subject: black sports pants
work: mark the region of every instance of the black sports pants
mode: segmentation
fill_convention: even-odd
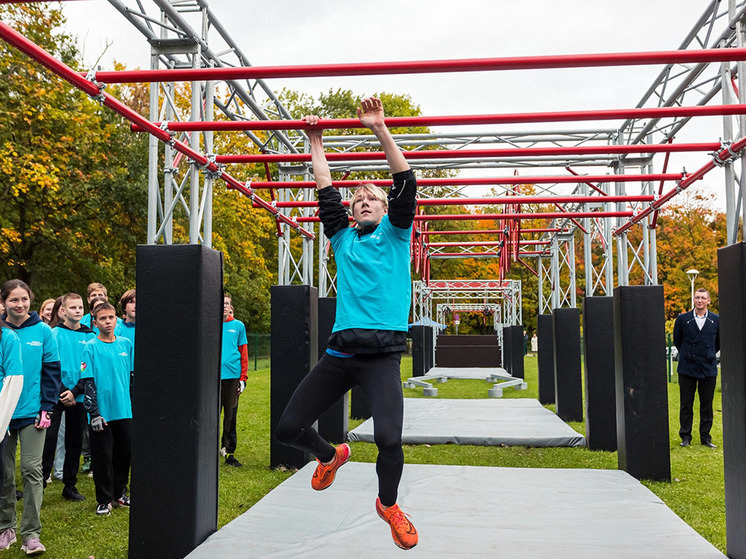
[[[221,438],[221,447],[226,448],[226,454],[234,454],[237,446],[237,436],[236,427],[238,396],[238,387],[239,379],[229,379],[225,380],[221,380],[221,406],[223,410],[223,430]]]
[[[82,403],[78,402],[73,406],[67,407],[59,402],[54,406],[51,425],[47,430],[43,454],[43,479],[48,479],[52,470],[58,434],[63,413],[65,417],[65,458],[63,468],[63,481],[65,486],[76,486],[84,431],[86,426],[87,415]]]
[[[355,385],[361,386],[368,400],[374,424],[374,438],[379,452],[376,464],[379,486],[379,497],[384,507],[396,504],[399,484],[403,470],[404,458],[401,441],[403,416],[403,399],[400,372],[401,353],[375,354],[371,355],[359,354],[349,358],[334,357],[325,353],[317,364],[296,389],[280,419],[275,435],[280,442],[312,454],[322,461],[330,461],[334,456],[334,447],[324,440],[312,426],[317,419]]]
[[[91,446],[92,469],[94,476],[96,499],[98,504],[107,504],[122,496],[126,491],[129,475],[131,459],[131,419],[122,419],[108,422],[102,431],[94,431],[89,427]]]

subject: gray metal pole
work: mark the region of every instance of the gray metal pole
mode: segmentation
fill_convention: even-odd
[[[742,224],[744,229],[746,229],[746,190],[743,183],[745,177],[746,167],[746,151],[741,156],[741,200]],[[746,103],[746,80],[743,79],[746,74],[746,62],[738,62],[739,92],[739,103],[743,104]],[[743,19],[740,19],[738,23],[737,36],[737,44],[740,49],[746,44],[746,25]],[[746,130],[746,115],[741,115],[739,118],[741,132]],[[742,240],[746,240],[746,231],[742,231]]]
[[[725,189],[726,222],[727,242],[728,245],[736,243],[737,227],[738,218],[736,213],[735,192],[735,179],[733,166],[730,161],[724,166],[725,178]],[[728,104],[733,103],[733,96],[731,90],[731,75],[730,66],[726,63],[721,64],[722,99],[724,104]],[[725,142],[733,141],[733,128],[732,117],[725,115],[723,118],[723,138]],[[730,5],[731,12],[735,10],[734,2],[731,0]]]
[[[156,235],[158,220],[159,185],[158,168],[159,161],[158,154],[159,141],[154,135],[149,135],[148,154],[148,213],[147,236],[147,245],[157,244]],[[158,115],[159,83],[150,83],[150,100],[149,117],[152,122],[157,121]],[[151,69],[158,69],[159,59],[157,55],[151,53]]]
[[[197,162],[193,161],[190,166],[190,191],[189,204],[189,230],[190,244],[199,244],[200,230],[199,215],[200,185],[199,166]],[[200,120],[201,87],[201,82],[195,81],[190,83],[192,88],[191,101],[191,111],[190,120],[194,122]],[[196,132],[192,132],[190,136],[190,146],[194,151],[200,152],[200,135]],[[199,68],[201,64],[199,52],[194,54],[193,65],[194,68]]]

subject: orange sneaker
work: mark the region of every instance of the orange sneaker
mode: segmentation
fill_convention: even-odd
[[[402,549],[409,550],[418,544],[418,535],[416,529],[406,516],[396,504],[390,507],[386,508],[381,504],[380,499],[376,499],[376,510],[379,516],[390,525],[392,536],[395,544]]]
[[[318,465],[312,477],[311,484],[313,489],[319,491],[326,489],[332,484],[335,478],[337,470],[349,460],[351,452],[349,445],[345,443],[338,446],[335,450],[335,456],[331,464],[327,465],[322,464],[317,458]]]

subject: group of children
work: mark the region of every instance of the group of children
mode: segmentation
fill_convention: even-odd
[[[130,499],[127,493],[131,456],[132,392],[134,379],[134,338],[136,318],[136,290],[129,290],[120,298],[121,317],[110,303],[106,287],[98,282],[88,285],[86,300],[91,313],[85,314],[83,298],[75,292],[42,302],[38,313],[30,310],[33,295],[27,284],[19,280],[10,280],[0,287],[0,458],[0,551],[16,542],[16,496],[21,494],[24,502],[20,528],[23,544],[21,549],[29,555],[43,553],[45,548],[39,539],[41,530],[40,511],[44,490],[61,462],[62,497],[71,501],[86,500],[76,487],[81,454],[93,473],[98,515],[109,515],[113,507],[130,507]],[[242,465],[234,456],[237,441],[236,424],[238,397],[246,386],[248,366],[246,329],[242,322],[234,319],[231,296],[224,297],[221,372],[221,398],[224,417],[220,451],[229,467]],[[17,448],[19,444],[23,493],[16,492],[15,475]]]
[[[99,283],[88,285],[87,300],[91,313],[84,315],[83,298],[77,293],[68,293],[54,300],[45,301],[38,313],[30,310],[33,295],[27,283],[16,279],[5,282],[0,289],[4,323],[0,330],[0,434],[5,435],[0,443],[0,483],[0,550],[6,549],[16,542],[16,510],[15,459],[20,444],[20,468],[23,481],[23,511],[20,527],[23,551],[31,556],[46,551],[39,539],[41,530],[40,511],[44,489],[51,476],[61,420],[64,416],[64,461],[62,471],[63,497],[72,501],[84,501],[76,486],[84,438],[88,434],[97,505],[96,515],[108,515],[113,506],[129,507],[130,501],[126,492],[130,466],[130,439],[132,415],[131,393],[134,364],[134,339],[136,302],[134,290],[127,291],[121,298],[122,318],[109,302],[106,287]]]

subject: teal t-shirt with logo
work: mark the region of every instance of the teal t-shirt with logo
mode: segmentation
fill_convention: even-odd
[[[104,342],[96,337],[89,341],[85,347],[81,364],[81,378],[93,378],[97,392],[97,402],[100,414],[106,422],[132,418],[132,408],[130,394],[130,377],[134,364],[132,344],[129,339],[117,335],[114,342]]]
[[[56,340],[58,347],[61,365],[61,372],[62,386],[71,391],[81,379],[81,364],[85,347],[88,342],[96,336],[88,327],[81,330],[73,330],[57,326],[52,330]],[[76,398],[76,402],[82,402],[84,396],[81,392]]]
[[[247,339],[245,327],[241,321],[233,319],[228,321],[223,322],[222,344],[221,355],[221,380],[239,379],[241,375],[241,356],[239,347],[247,344]]]
[[[388,215],[384,215],[378,227],[371,233],[360,236],[354,228],[345,228],[336,233],[331,240],[337,267],[337,299],[336,316],[333,332],[354,328],[401,331],[407,331],[409,311],[411,304],[410,244],[412,226],[405,229],[396,227],[390,223]]]

